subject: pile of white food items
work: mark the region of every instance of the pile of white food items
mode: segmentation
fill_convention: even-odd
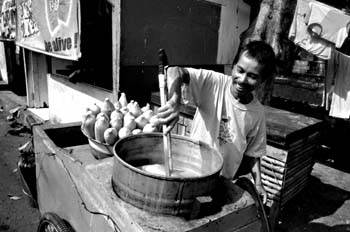
[[[102,143],[105,143],[109,145],[113,145],[120,139],[130,135],[142,133],[155,132],[160,132],[160,127],[156,126],[158,120],[154,111],[150,107],[148,103],[143,107],[141,108],[137,102],[132,100],[128,103],[125,93],[121,93],[121,95],[117,102],[113,103],[107,98],[106,98],[100,107],[96,103],[91,106],[87,107],[86,112],[83,116],[82,123],[82,128],[88,137]]]

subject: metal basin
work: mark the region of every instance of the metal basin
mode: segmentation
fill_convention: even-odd
[[[210,196],[218,183],[219,175],[223,165],[223,159],[219,152],[202,143],[183,136],[172,135],[171,143],[172,147],[172,153],[173,171],[171,175],[167,177],[164,173],[151,172],[144,168],[153,166],[160,167],[164,164],[163,159],[163,135],[160,133],[145,133],[123,138],[114,145],[114,165],[112,179],[113,188],[116,194],[125,201],[137,207],[148,211],[165,214],[186,216],[191,212],[195,198],[202,196]]]
[[[100,142],[88,136],[88,135],[84,130],[82,127],[81,130],[82,132],[88,139],[90,150],[93,156],[97,159],[101,159],[114,156],[113,155],[113,146],[109,145],[110,144]]]

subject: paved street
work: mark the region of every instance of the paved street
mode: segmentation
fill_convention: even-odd
[[[313,168],[313,169],[310,185],[288,203],[282,212],[280,225],[278,227],[277,232],[297,232],[301,231],[320,232],[343,232],[350,231],[350,177],[349,173],[343,172],[320,163],[316,163]]]
[[[14,108],[19,104],[16,103],[25,103],[23,98],[16,97],[6,91],[0,91],[0,105],[1,109],[0,116],[0,231],[17,232],[34,232],[37,228],[39,220],[39,211],[32,207],[28,198],[23,191],[17,168],[17,162],[19,158],[19,153],[18,148],[30,140],[30,133],[21,133],[17,135],[11,133],[22,126],[7,120],[8,111]]]

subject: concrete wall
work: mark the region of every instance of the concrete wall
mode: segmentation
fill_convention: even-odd
[[[239,35],[249,26],[250,7],[241,0],[207,0],[203,1],[193,0],[125,0],[121,6],[121,65],[129,66],[132,65],[140,65],[149,66],[158,64],[158,60],[157,53],[159,48],[164,48],[168,56],[170,65],[197,65],[232,64],[233,60],[238,48],[239,42]]]
[[[86,110],[86,107],[96,103],[101,106],[104,99],[108,98],[115,102],[116,97],[110,92],[104,90],[84,83],[79,83],[75,84],[71,83],[63,77],[60,77],[56,75],[52,75],[48,74],[48,83],[49,113],[49,117],[51,122],[56,123],[77,122],[82,120],[82,116]]]
[[[158,58],[157,53],[159,48],[164,48],[168,57],[169,65],[179,65],[191,67],[199,67],[220,71],[225,69],[226,73],[231,73],[230,68],[239,46],[240,41],[239,37],[242,32],[247,29],[249,24],[250,8],[243,0],[155,0],[126,0],[121,10],[121,32],[120,81],[120,90],[129,94],[131,98],[143,104],[149,102],[151,91],[157,91],[158,87],[157,73]],[[229,67],[226,72],[226,66]]]
[[[231,65],[238,50],[240,42],[239,35],[248,28],[249,24],[250,10],[250,6],[246,4],[243,0],[210,0],[213,1],[222,2],[221,19],[219,33],[218,49],[217,56],[217,63]]]

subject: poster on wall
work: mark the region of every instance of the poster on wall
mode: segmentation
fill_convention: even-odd
[[[16,7],[15,0],[0,0],[0,40],[14,40],[16,36]]]
[[[60,58],[71,60],[76,60],[81,57],[80,50],[80,11],[79,0],[17,0],[17,23],[18,29],[16,41],[16,44],[25,48],[49,55]]]

